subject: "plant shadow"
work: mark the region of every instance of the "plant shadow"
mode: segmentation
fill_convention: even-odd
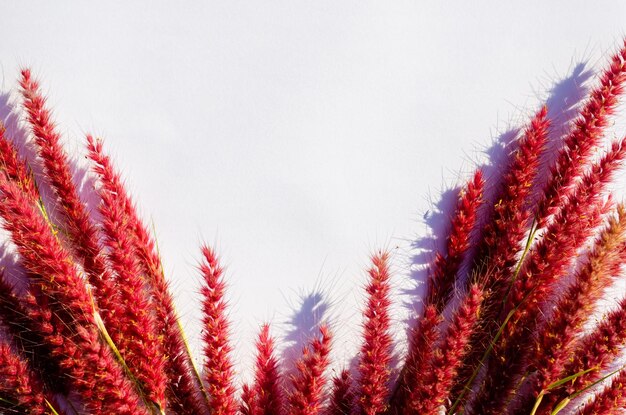
[[[431,207],[421,219],[427,231],[409,243],[411,251],[408,262],[410,268],[408,288],[402,289],[402,296],[405,300],[404,305],[409,312],[408,325],[412,328],[423,311],[423,299],[426,294],[427,282],[431,265],[436,253],[445,251],[446,238],[449,232],[451,219],[456,209],[458,197],[462,185],[456,184],[441,191],[437,200],[430,200]],[[556,150],[562,146],[564,136],[570,131],[572,123],[577,118],[580,105],[588,91],[588,82],[594,74],[585,61],[574,64],[568,75],[557,81],[547,90],[547,98],[544,102],[547,107],[550,126],[546,147],[541,157],[541,162],[533,194],[535,201],[540,193],[537,189],[541,189],[549,174],[550,167],[555,159]],[[517,147],[519,138],[525,126],[510,125],[507,129],[494,138],[490,146],[482,150],[485,161],[477,164],[476,168],[481,170],[485,179],[485,203],[479,213],[478,225],[473,235],[474,242],[480,237],[480,230],[490,216],[495,197],[499,189],[511,156]],[[467,277],[473,265],[466,261],[462,265],[457,278],[457,288],[454,293],[459,294],[461,284]],[[474,243],[467,257],[472,257],[471,253],[476,244]]]

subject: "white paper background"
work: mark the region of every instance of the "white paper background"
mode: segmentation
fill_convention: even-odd
[[[444,186],[456,184],[497,135],[520,125],[559,81],[571,75],[580,61],[592,69],[621,43],[626,15],[626,1],[432,2],[296,1],[94,2],[5,2],[0,9],[0,60],[3,93],[15,88],[19,66],[30,66],[42,82],[71,153],[81,151],[84,132],[102,135],[143,211],[155,224],[165,265],[195,348],[199,343],[199,279],[195,267],[201,241],[217,245],[228,268],[233,336],[239,360],[247,364],[258,323],[268,320],[274,323],[278,335],[302,296],[319,289],[328,294],[340,355],[358,346],[359,303],[368,253],[379,247],[397,247],[399,285],[410,242],[425,231],[421,221]],[[313,320],[303,315],[299,320],[305,326]],[[623,117],[615,131],[625,132]]]

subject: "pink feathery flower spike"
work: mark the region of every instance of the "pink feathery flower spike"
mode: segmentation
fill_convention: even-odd
[[[254,415],[258,409],[255,404],[255,400],[252,394],[251,387],[247,384],[242,385],[242,391],[240,399],[239,412],[242,415]]]
[[[102,142],[88,135],[86,140],[89,153],[94,155],[99,166],[99,171],[110,172],[110,176],[99,175],[99,178],[125,209],[120,214],[130,228],[129,232],[132,237],[132,244],[134,253],[139,264],[142,268],[145,278],[144,282],[148,285],[153,297],[153,307],[156,312],[156,323],[159,335],[163,337],[164,349],[168,358],[166,362],[166,373],[169,381],[167,395],[170,408],[173,412],[189,415],[194,415],[205,411],[198,398],[197,387],[203,388],[199,381],[195,383],[191,373],[196,370],[185,345],[184,335],[178,319],[173,298],[164,274],[154,241],[140,217],[118,174],[112,165],[109,158],[103,153]],[[111,181],[112,176],[117,179]]]
[[[235,399],[235,388],[233,384],[234,373],[230,355],[232,349],[229,342],[229,324],[226,314],[225,285],[222,274],[223,270],[213,249],[203,245],[202,250],[203,258],[199,269],[205,281],[201,291],[203,298],[202,306],[203,310],[203,336],[205,360],[204,369],[204,375],[210,397],[210,405],[211,413],[217,415],[234,415],[237,410],[237,403]]]
[[[343,369],[339,375],[334,377],[331,395],[329,402],[328,407],[324,412],[325,415],[343,415],[350,414],[355,400],[355,395],[353,389],[353,381],[349,370]]]
[[[108,312],[112,305],[115,289],[112,285],[112,278],[106,265],[99,243],[99,237],[96,227],[91,223],[88,211],[79,197],[77,189],[73,179],[69,161],[60,141],[60,136],[57,131],[50,112],[46,107],[46,98],[41,94],[38,82],[33,79],[30,70],[24,68],[21,72],[20,86],[22,95],[24,99],[23,106],[27,114],[27,119],[31,127],[47,179],[55,192],[65,218],[67,235],[74,242],[71,246],[82,262],[90,282],[94,287],[93,293],[101,306],[102,316],[105,321],[109,320]]]
[[[329,363],[329,356],[331,344],[331,335],[327,325],[321,325],[320,330],[321,338],[314,338],[309,345],[305,346],[301,357],[296,363],[296,368],[297,372],[291,378],[292,385],[287,397],[290,415],[316,415],[321,413],[324,395],[326,380],[325,372]]]
[[[48,412],[48,408],[45,402],[45,395],[42,382],[38,379],[33,371],[28,367],[28,363],[20,355],[15,352],[7,342],[0,340],[0,412],[7,413],[17,413],[29,415],[42,415]]]
[[[254,398],[254,407],[250,414],[253,415],[280,415],[284,413],[284,403],[282,383],[278,360],[275,354],[275,347],[274,340],[270,335],[270,326],[267,324],[263,324],[256,345],[256,351],[255,376],[254,385],[250,392]]]
[[[476,285],[472,285],[469,292],[465,295],[453,316],[449,326],[443,336],[441,345],[436,348],[426,370],[422,375],[424,379],[420,383],[417,389],[411,392],[411,397],[404,410],[404,415],[438,414],[445,406],[464,356],[480,315],[481,304],[483,299],[483,291]]]
[[[410,401],[417,399],[415,395],[422,386],[423,377],[429,363],[433,357],[434,349],[440,338],[439,325],[443,318],[434,305],[432,303],[426,307],[423,317],[419,320],[417,327],[410,329],[410,338],[409,350],[405,359],[404,366],[401,373],[395,388],[394,393],[390,401],[390,409],[392,414],[402,414]]]
[[[470,246],[472,233],[476,223],[479,208],[483,202],[482,198],[484,187],[483,173],[479,169],[460,194],[456,210],[451,220],[451,227],[446,242],[445,254],[437,253],[430,273],[429,282],[428,298],[425,304],[434,304],[439,312],[443,309],[453,289],[460,266],[467,251]]]
[[[366,290],[368,297],[367,305],[364,311],[363,342],[361,349],[358,367],[359,371],[358,412],[363,415],[374,415],[381,414],[386,410],[388,405],[387,401],[390,393],[388,384],[390,379],[391,370],[390,365],[393,343],[390,331],[390,321],[389,308],[391,304],[390,289],[389,252],[380,252],[371,257],[372,265],[368,272],[369,280]]]
[[[572,131],[565,139],[564,146],[558,153],[556,163],[551,169],[551,176],[544,189],[543,197],[539,202],[536,215],[539,227],[543,227],[548,217],[557,212],[563,198],[568,197],[575,187],[576,180],[584,174],[584,168],[587,164],[602,141],[604,131],[619,102],[618,98],[624,91],[624,84],[626,80],[626,39],[620,50],[612,56],[610,64],[600,77],[599,85],[592,90],[589,99],[583,107]]]
[[[512,154],[510,164],[503,177],[500,190],[496,197],[492,215],[483,232],[481,251],[478,255],[476,267],[480,270],[483,266],[487,268],[484,272],[476,272],[473,279],[475,281],[486,274],[488,288],[493,291],[492,296],[502,295],[506,285],[502,283],[508,273],[517,262],[519,253],[525,240],[530,224],[531,210],[528,204],[533,189],[532,185],[537,175],[541,155],[546,143],[549,125],[547,114],[548,109],[545,105],[535,114],[519,142],[517,150]]]
[[[34,314],[32,318],[36,322],[44,340],[50,347],[53,357],[58,360],[60,368],[67,373],[66,379],[81,396],[87,409],[94,413],[112,413],[132,415],[147,414],[146,410],[140,406],[139,399],[107,345],[102,344],[96,324],[97,311],[85,286],[69,256],[35,206],[18,185],[7,180],[4,174],[0,174],[0,215],[4,219],[3,228],[10,232],[12,240],[18,248],[22,264],[32,278],[31,289],[36,285],[39,291],[47,294],[35,297],[37,302],[31,309]]]
[[[164,369],[166,362],[153,312],[154,307],[143,277],[142,269],[136,257],[132,237],[132,225],[126,215],[126,199],[118,197],[118,189],[122,187],[121,179],[113,169],[107,157],[89,140],[89,158],[95,163],[94,170],[100,179],[100,187],[97,189],[101,199],[99,210],[102,217],[102,225],[105,245],[109,248],[107,254],[111,268],[116,277],[118,290],[115,299],[114,318],[107,327],[118,349],[134,376],[140,383],[147,398],[164,411],[166,405],[165,392],[167,381]]]

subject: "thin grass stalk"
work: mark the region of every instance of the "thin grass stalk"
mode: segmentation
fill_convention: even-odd
[[[606,415],[620,415],[626,407],[626,370],[622,369],[615,376],[610,379],[610,385],[606,386],[603,390],[599,392],[585,404],[583,408],[577,411],[577,415],[595,415],[599,414]]]

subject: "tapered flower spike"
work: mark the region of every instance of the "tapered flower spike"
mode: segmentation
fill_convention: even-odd
[[[104,154],[101,141],[87,135],[87,147],[91,158],[96,164],[100,179],[104,186],[126,208],[122,214],[127,224],[130,228],[129,232],[132,237],[133,247],[137,260],[143,271],[148,285],[154,298],[153,302],[157,317],[156,321],[158,332],[163,338],[164,348],[167,357],[166,366],[166,374],[169,381],[168,385],[167,396],[170,409],[177,414],[195,415],[206,411],[205,407],[200,403],[198,389],[204,390],[187,347],[183,331],[175,309],[174,300],[165,277],[155,244],[146,227],[140,218],[132,201],[110,161],[109,157]],[[192,373],[198,375],[195,383]]]
[[[576,181],[584,174],[584,168],[602,141],[604,129],[607,125],[619,102],[618,98],[623,93],[626,80],[626,39],[620,50],[612,56],[610,64],[600,77],[599,85],[591,91],[589,99],[583,107],[572,131],[565,139],[564,146],[558,154],[556,163],[551,169],[551,174],[542,198],[539,202],[536,216],[539,227],[544,226],[548,217],[558,211],[562,199],[569,196],[574,189]]]
[[[412,391],[403,412],[406,415],[435,414],[439,413],[449,400],[449,394],[453,385],[463,359],[467,351],[467,347],[473,334],[480,315],[480,310],[483,297],[483,292],[477,285],[473,285],[463,299],[454,314],[448,328],[443,336],[441,345],[436,347],[431,360],[427,366],[427,370],[422,373],[423,378],[416,389]]]
[[[355,399],[355,395],[353,389],[353,381],[349,370],[343,369],[339,375],[333,378],[333,385],[329,402],[328,407],[324,412],[324,415],[347,415],[351,414]]]
[[[456,211],[451,220],[451,227],[446,242],[445,255],[437,254],[429,278],[429,288],[427,304],[434,304],[439,312],[443,309],[453,289],[458,271],[471,243],[472,230],[475,226],[479,209],[483,201],[484,179],[479,169],[474,175],[472,179],[460,193]]]
[[[379,252],[371,258],[372,266],[368,271],[369,281],[366,287],[368,299],[364,314],[365,320],[364,324],[363,343],[360,354],[359,371],[358,413],[362,415],[374,415],[381,414],[388,408],[389,388],[389,383],[391,371],[390,365],[392,352],[393,342],[390,331],[390,315],[389,308],[391,304],[390,295],[390,285],[389,252]]]
[[[547,107],[544,106],[536,113],[527,127],[516,151],[512,154],[510,164],[503,177],[501,187],[496,197],[491,219],[487,224],[483,232],[480,250],[476,259],[478,271],[473,274],[473,282],[483,278],[488,277],[485,283],[493,294],[491,298],[497,298],[505,293],[507,286],[502,283],[505,277],[518,261],[518,255],[522,248],[530,226],[531,212],[529,205],[529,198],[533,190],[532,185],[538,173],[539,161],[547,140],[549,121],[547,117]],[[480,268],[487,269],[487,273],[480,272]]]
[[[36,286],[40,293],[36,298],[38,308],[31,310],[36,313],[33,317],[44,340],[50,347],[53,357],[58,360],[61,370],[67,374],[66,378],[72,387],[81,397],[87,410],[93,413],[111,413],[133,415],[149,413],[140,405],[138,396],[108,347],[101,342],[96,323],[96,308],[85,285],[71,259],[39,212],[17,184],[7,180],[5,174],[0,174],[0,216],[4,219],[3,228],[10,232],[11,238],[18,250],[22,264],[32,278],[31,287]]]
[[[542,239],[535,245],[512,285],[510,294],[507,298],[505,313],[515,313],[505,326],[501,337],[494,348],[495,358],[491,359],[485,380],[475,400],[476,407],[473,413],[483,415],[496,414],[509,403],[518,377],[523,373],[525,362],[517,358],[524,355],[526,344],[523,339],[535,330],[540,312],[540,307],[551,294],[556,281],[567,272],[570,263],[601,221],[605,206],[600,199],[604,190],[626,155],[626,138],[614,143],[609,151],[602,157],[582,179],[575,191],[548,227]],[[501,322],[505,322],[503,313]]]
[[[481,329],[477,331],[471,342],[470,350],[460,371],[452,395],[459,396],[483,355],[487,346],[484,339],[493,336],[497,330],[497,318],[501,308],[498,304],[506,294],[507,278],[517,261],[529,228],[532,210],[528,203],[533,190],[532,185],[537,176],[541,155],[546,144],[549,126],[547,116],[548,108],[544,105],[532,118],[511,157],[495,199],[495,204],[489,221],[485,226],[475,259],[474,269],[467,280],[468,288],[470,284],[478,283],[485,287],[485,303],[482,308]]]
[[[21,72],[20,86],[24,101],[23,106],[27,114],[27,119],[33,134],[39,155],[42,160],[46,178],[49,182],[57,197],[57,203],[61,206],[65,221],[66,233],[72,242],[71,247],[82,263],[90,283],[94,288],[93,294],[101,307],[102,317],[106,322],[114,317],[107,314],[111,307],[111,299],[116,291],[111,282],[112,278],[106,265],[99,243],[99,237],[96,227],[91,223],[89,214],[84,204],[80,199],[72,175],[72,171],[67,155],[62,147],[60,135],[57,131],[50,112],[46,107],[46,98],[41,94],[38,82],[33,79],[30,70],[24,68]]]
[[[407,402],[418,398],[413,396],[422,386],[423,376],[428,367],[429,362],[432,360],[435,347],[440,338],[439,324],[441,323],[442,317],[433,304],[426,306],[424,315],[418,322],[417,327],[410,329],[409,350],[405,359],[404,366],[401,372],[392,397],[390,401],[390,413],[395,414],[402,414],[407,406]]]
[[[321,338],[316,338],[311,341],[310,345],[304,347],[302,356],[296,363],[296,368],[297,372],[291,378],[292,385],[287,397],[290,415],[316,415],[321,413],[323,404],[326,379],[325,372],[329,363],[329,356],[331,344],[331,335],[327,326],[323,325],[319,327]]]
[[[624,408],[626,408],[626,370],[622,369],[618,374],[611,378],[611,384],[603,390],[595,395],[582,409],[577,412],[577,415],[618,415],[623,414]]]
[[[12,349],[7,342],[0,340],[0,412],[5,413],[17,413],[29,415],[43,415],[49,410],[45,402],[45,395],[42,382],[37,377],[34,372],[30,369],[26,360]]]
[[[166,363],[153,313],[154,306],[144,279],[141,267],[136,257],[132,237],[132,224],[126,214],[126,199],[118,197],[117,189],[122,187],[120,178],[102,158],[102,154],[91,150],[88,156],[96,163],[94,169],[101,181],[98,191],[101,201],[99,208],[102,219],[102,226],[105,244],[108,248],[108,261],[116,277],[118,290],[115,299],[114,320],[110,321],[107,327],[112,338],[129,368],[142,387],[147,398],[164,410],[166,406],[165,395],[167,380],[164,369]]]
[[[258,410],[255,397],[252,392],[251,387],[247,384],[242,385],[242,391],[239,408],[239,413],[242,415],[254,415]]]
[[[250,413],[252,415],[280,415],[284,413],[284,405],[283,388],[278,359],[275,354],[275,347],[273,338],[270,335],[270,325],[264,324],[261,329],[256,345],[256,357],[255,378],[254,385],[250,392],[254,397],[254,406]]]
[[[204,367],[204,376],[211,399],[210,404],[211,413],[217,415],[234,415],[237,410],[237,404],[234,396],[235,390],[233,383],[234,373],[230,355],[232,350],[229,340],[229,324],[226,314],[225,285],[222,274],[223,270],[213,249],[203,245],[202,250],[203,259],[200,265],[200,271],[204,279],[204,284],[201,290],[203,297],[203,335],[205,362]]]
[[[536,344],[529,357],[529,369],[536,372],[531,381],[531,390],[527,395],[526,402],[522,402],[515,413],[522,415],[530,412],[538,395],[554,382],[558,381],[566,363],[572,354],[579,332],[606,288],[620,275],[621,264],[626,256],[626,208],[621,203],[617,208],[617,216],[611,216],[607,225],[596,241],[586,260],[576,273],[572,284],[554,307],[554,313],[541,329]]]

